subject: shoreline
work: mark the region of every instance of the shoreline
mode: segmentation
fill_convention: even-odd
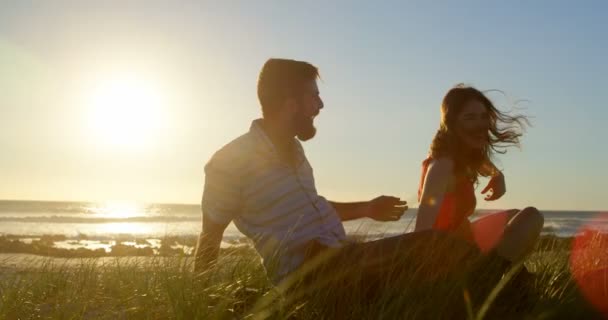
[[[167,236],[159,239],[146,237],[123,236],[117,237],[90,237],[83,235],[76,237],[68,237],[64,235],[45,235],[41,236],[17,235],[0,235],[0,254],[26,254],[43,257],[68,258],[89,258],[120,257],[191,256],[198,240],[198,236]],[[539,237],[538,248],[569,249],[574,237],[563,237],[553,234],[546,234]],[[253,248],[251,241],[243,237],[234,239],[224,239],[221,244],[222,250],[231,250],[246,247]],[[378,238],[378,235],[350,235],[350,239],[357,242],[372,240]]]

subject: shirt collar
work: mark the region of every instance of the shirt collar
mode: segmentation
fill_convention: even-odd
[[[260,118],[252,121],[249,132],[252,134],[256,141],[256,144],[266,153],[274,157],[278,158],[278,153],[275,146],[270,139],[262,127],[264,119]],[[297,153],[297,161],[299,167],[305,159],[305,156],[303,148],[301,144],[298,140],[294,138],[295,146]]]

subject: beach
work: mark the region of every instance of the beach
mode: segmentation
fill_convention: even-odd
[[[361,289],[338,287],[321,295],[290,302],[280,295],[269,281],[250,240],[246,239],[233,224],[228,227],[223,238],[218,266],[201,274],[193,273],[193,253],[201,228],[199,205],[17,201],[0,201],[0,288],[5,299],[0,308],[0,318],[17,318],[26,314],[43,318],[77,317],[87,319],[143,318],[162,319],[196,318],[207,319],[241,318],[262,319],[268,318],[317,319],[319,312],[332,319],[347,314],[361,318],[400,317],[405,313],[407,318],[457,318],[478,316],[492,318],[515,314],[551,318],[563,314],[593,318],[605,305],[592,302],[577,277],[595,272],[594,277],[604,277],[600,266],[608,266],[604,253],[608,247],[604,234],[608,219],[599,212],[545,212],[545,227],[538,243],[523,265],[535,275],[533,281],[526,285],[536,302],[521,302],[522,297],[509,288],[509,281],[494,284],[508,297],[492,297],[489,291],[463,299],[462,293],[470,289],[457,285],[461,280],[420,284],[415,272],[405,277],[412,289],[406,292],[383,294],[378,301],[359,305],[352,304],[363,299]],[[386,224],[365,219],[345,222],[345,230],[350,241],[368,241],[413,231],[416,208],[411,210],[399,221]],[[440,297],[444,307],[439,308],[428,303]],[[507,308],[500,305],[504,299],[515,304]],[[572,257],[580,257],[581,263],[573,264]],[[602,241],[588,241],[588,234]],[[477,216],[496,211],[478,211]]]
[[[415,270],[403,280],[409,283],[404,291],[387,290],[376,301],[365,298],[357,283],[334,287],[319,294],[291,301],[289,296],[280,295],[266,277],[258,256],[250,246],[222,249],[217,266],[199,274],[192,273],[192,258],[183,254],[171,256],[63,258],[26,254],[0,254],[0,288],[3,298],[0,310],[0,317],[8,319],[21,318],[25,315],[32,318],[129,319],[268,319],[319,319],[350,318],[374,319],[379,318],[477,318],[496,319],[528,317],[549,319],[574,318],[596,319],[601,316],[601,311],[605,304],[594,305],[588,289],[581,287],[571,263],[573,239],[544,236],[532,254],[525,260],[525,267],[535,275],[526,285],[515,290],[509,286],[512,280],[506,276],[495,284],[500,294],[494,297],[488,292],[476,294],[456,279],[433,282],[421,281]],[[599,260],[585,260],[585,266],[598,266]]]
[[[53,256],[76,257],[128,256],[171,255],[182,253],[188,255],[193,251],[202,228],[200,206],[196,205],[170,204],[63,202],[28,201],[5,201],[0,201],[0,253],[32,253]],[[586,211],[543,211],[545,224],[542,235],[552,235],[565,238],[574,236],[585,228],[593,228],[602,231],[608,230],[608,216],[600,212]],[[399,221],[388,223],[377,222],[367,219],[344,222],[345,232],[350,238],[370,240],[397,235],[412,231],[415,224],[416,208],[411,208]],[[224,234],[222,247],[249,245],[248,241],[234,225],[230,224]],[[498,210],[481,210],[472,218],[494,212]]]
[[[493,298],[489,291],[466,298],[467,288],[460,285],[461,280],[432,283],[420,283],[415,271],[406,277],[411,288],[405,292],[386,292],[378,301],[355,304],[363,299],[361,290],[356,287],[338,287],[319,295],[296,301],[286,301],[267,279],[259,257],[250,242],[232,224],[226,231],[217,265],[222,267],[210,269],[201,274],[194,274],[192,253],[200,231],[200,208],[196,205],[113,205],[86,203],[28,202],[0,201],[0,230],[0,286],[4,299],[0,309],[0,318],[18,318],[25,314],[45,318],[113,319],[117,318],[186,319],[264,318],[317,319],[320,313],[332,319],[346,314],[362,318],[396,318],[405,314],[407,318],[476,318],[499,318],[512,315],[553,318],[568,315],[592,319],[600,314],[604,305],[590,298],[578,278],[582,275],[605,276],[600,269],[608,264],[604,255],[608,247],[604,234],[605,216],[596,212],[551,212],[546,215],[546,226],[538,243],[523,265],[535,275],[526,285],[526,290],[510,290],[509,280],[495,284],[503,294]],[[399,222],[379,223],[366,219],[344,223],[350,241],[367,241],[412,231],[416,209],[412,209]],[[440,307],[429,302],[440,298]],[[535,302],[524,302],[532,295]],[[512,305],[502,306],[505,299]],[[520,292],[528,292],[525,299]]]

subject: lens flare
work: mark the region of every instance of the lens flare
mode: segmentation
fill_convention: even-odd
[[[608,318],[608,217],[608,213],[600,213],[592,223],[582,227],[580,231],[575,237],[573,241],[570,259],[570,268],[573,276],[583,296],[603,314]]]

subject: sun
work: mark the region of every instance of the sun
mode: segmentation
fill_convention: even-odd
[[[89,111],[87,125],[97,141],[113,146],[129,148],[143,147],[152,144],[160,136],[163,125],[163,112],[164,104],[162,91],[152,81],[133,75],[121,75],[111,77],[99,82],[92,88],[87,96],[87,103]]]

